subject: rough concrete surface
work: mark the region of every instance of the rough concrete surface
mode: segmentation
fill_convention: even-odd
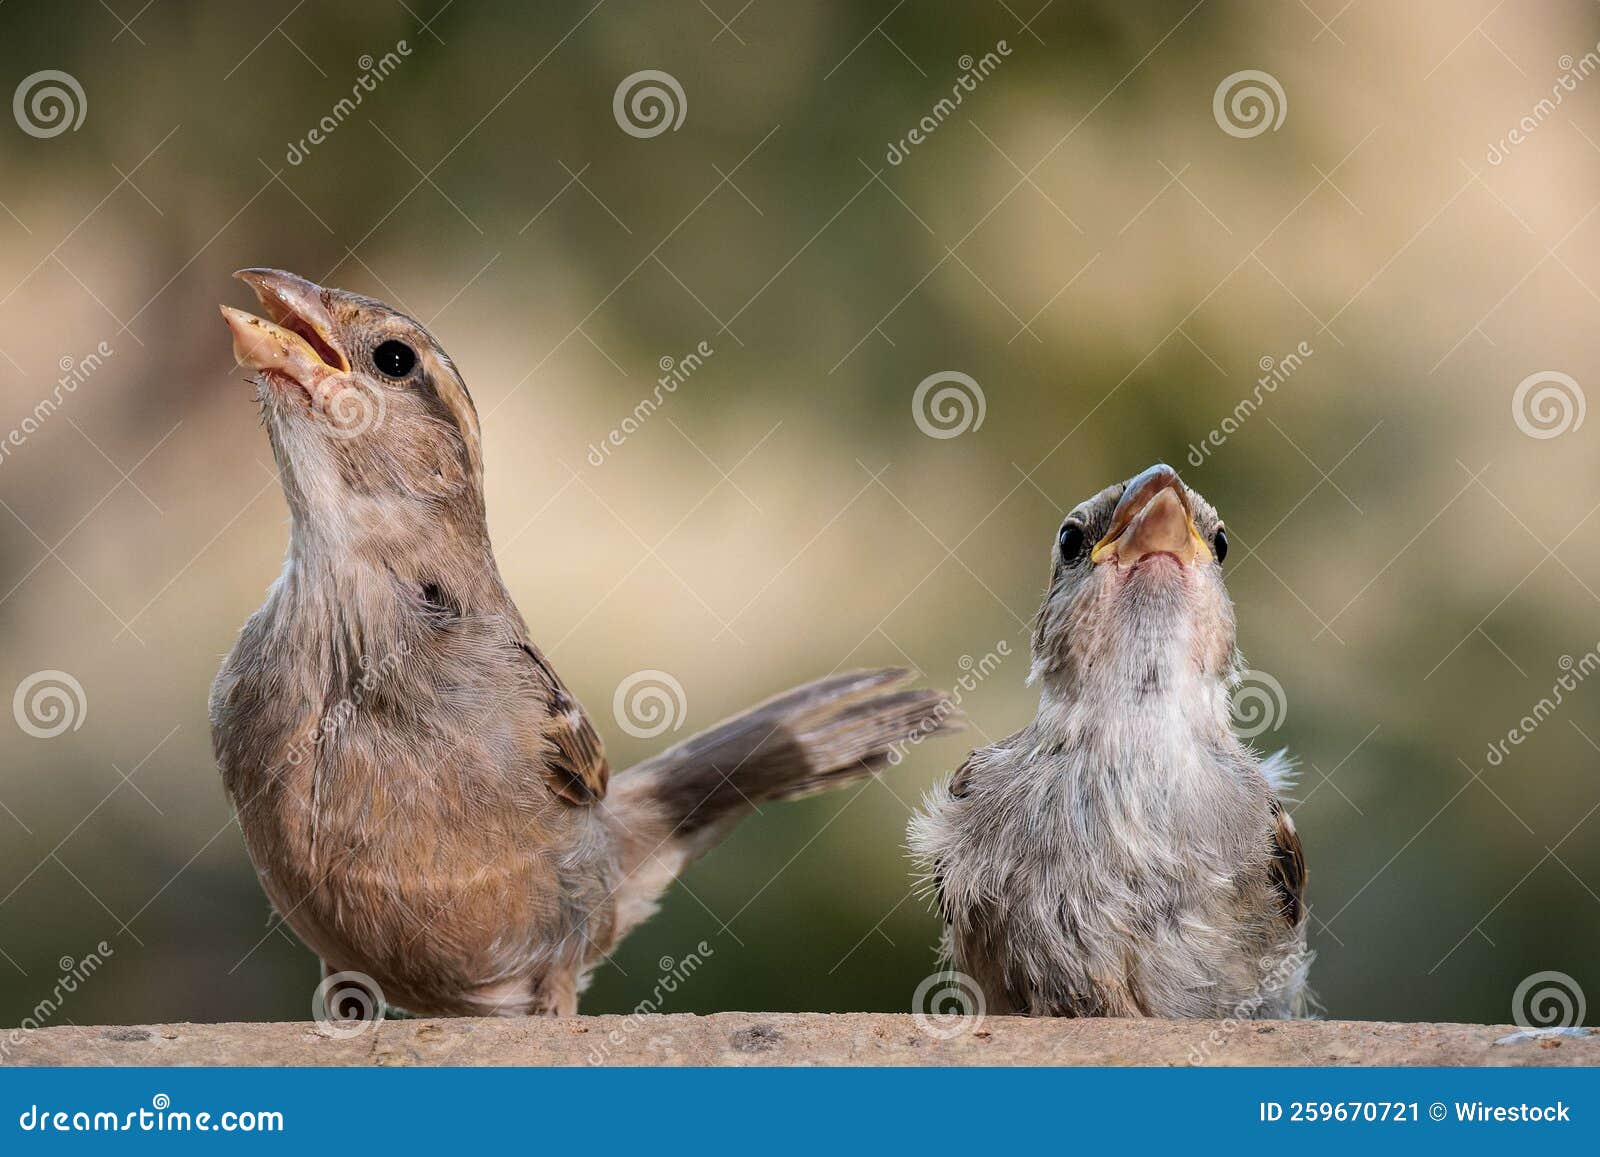
[[[2,1064],[32,1066],[68,1065],[513,1066],[588,1065],[696,1066],[899,1065],[1237,1065],[1500,1066],[1600,1065],[1600,1030],[1568,1029],[1549,1034],[1519,1032],[1514,1026],[1321,1021],[1247,1022],[1136,1020],[1058,1020],[992,1017],[975,1022],[897,1014],[786,1014],[724,1013],[713,1015],[597,1016],[556,1019],[437,1019],[384,1021],[345,1038],[309,1023],[240,1023],[48,1028],[7,1034]]]

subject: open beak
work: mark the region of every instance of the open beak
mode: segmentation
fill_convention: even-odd
[[[241,365],[260,371],[273,371],[292,379],[313,396],[317,395],[330,376],[349,372],[350,365],[336,338],[321,288],[291,273],[269,269],[244,269],[233,275],[252,287],[271,320],[226,306],[219,307],[233,334],[234,355]]]
[[[1170,554],[1182,565],[1211,560],[1211,551],[1195,527],[1187,491],[1176,472],[1166,464],[1155,464],[1130,481],[1114,512],[1109,531],[1094,548],[1090,557],[1093,563],[1115,562],[1119,567],[1131,567],[1144,557],[1159,554]]]

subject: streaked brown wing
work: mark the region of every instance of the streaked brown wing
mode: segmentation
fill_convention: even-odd
[[[1271,803],[1273,857],[1269,865],[1269,877],[1280,898],[1283,917],[1291,927],[1298,926],[1305,916],[1304,897],[1307,878],[1307,871],[1302,846],[1291,818],[1275,798]]]
[[[971,780],[983,763],[1001,756],[1011,748],[1022,734],[1020,730],[988,746],[973,750],[952,777],[948,789],[952,797],[959,799],[966,797],[971,787]]]
[[[542,761],[545,775],[552,790],[567,802],[581,806],[590,805],[604,798],[609,780],[609,770],[601,739],[582,708],[535,647],[521,642],[520,647],[533,660],[540,688],[548,710],[542,734],[547,744],[546,758]]]
[[[960,766],[951,779],[949,786],[950,795],[955,798],[964,798],[967,794],[970,786],[969,778],[974,770],[979,758],[979,752],[974,750]]]

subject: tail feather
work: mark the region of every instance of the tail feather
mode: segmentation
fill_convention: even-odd
[[[956,711],[945,693],[931,689],[909,689],[878,694],[853,702],[835,701],[825,704],[822,710],[796,720],[792,728],[816,772],[773,789],[771,799],[794,799],[836,786],[878,769],[893,758],[900,745],[934,734],[956,730],[960,722],[949,717]]]
[[[854,782],[894,759],[898,748],[961,727],[963,718],[949,697],[938,690],[905,688],[911,673],[903,668],[887,668],[826,677],[786,692],[686,740],[613,778],[607,803],[617,818],[623,849],[621,867],[625,873],[620,916],[626,926],[653,911],[655,898],[688,863],[716,844],[736,822],[764,801],[794,799]]]

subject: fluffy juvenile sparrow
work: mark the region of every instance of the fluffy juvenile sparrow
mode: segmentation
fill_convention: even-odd
[[[792,798],[852,781],[882,764],[893,743],[952,724],[951,704],[937,691],[900,689],[906,673],[891,669],[834,676],[794,689],[611,778],[597,730],[535,644],[500,578],[486,528],[479,418],[456,367],[419,323],[375,300],[315,285],[289,273],[257,268],[237,275],[254,289],[270,319],[223,306],[239,362],[256,372],[257,392],[292,518],[287,560],[263,607],[249,619],[214,683],[210,708],[216,756],[260,881],[276,909],[332,972],[355,971],[371,976],[388,1002],[421,1014],[573,1014],[588,970],[653,909],[674,878],[760,801]]]
[[[1285,1017],[1305,1012],[1305,866],[1294,826],[1276,798],[1291,767],[1281,753],[1263,761],[1229,730],[1229,691],[1242,667],[1221,566],[1228,540],[1218,513],[1164,464],[1090,497],[1065,518],[1053,545],[1050,587],[1035,623],[1031,677],[1041,690],[1037,717],[1021,731],[970,756],[945,789],[935,789],[910,825],[910,840],[946,922],[945,949],[954,967],[977,981],[990,1012],[1064,1016]]]

